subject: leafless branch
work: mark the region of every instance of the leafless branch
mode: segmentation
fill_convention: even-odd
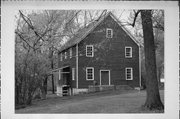
[[[131,24],[133,28],[135,25],[135,23],[139,13],[140,13],[140,10],[137,11],[133,10],[134,12],[134,19],[132,24]]]
[[[19,10],[20,15],[23,19],[33,31],[35,34],[37,36],[44,41],[45,40],[41,37],[43,36],[38,35],[40,34],[38,33],[37,32],[32,24],[31,20],[26,16]]]
[[[18,33],[17,31],[14,32],[27,44],[30,48],[34,49],[34,47],[29,44],[24,38],[21,34],[22,33]]]
[[[118,18],[119,19],[120,19],[125,10],[123,10]]]
[[[103,10],[101,14],[98,18],[97,21],[104,15],[107,13],[107,9]]]

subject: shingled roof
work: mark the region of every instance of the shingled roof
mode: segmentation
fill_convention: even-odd
[[[132,38],[135,43],[137,43],[138,47],[140,44],[132,35],[119,21],[111,12],[109,12],[105,15],[101,16],[102,17],[98,19],[100,20],[95,20],[95,21],[91,23],[87,26],[77,31],[77,32],[74,36],[74,37],[70,39],[60,48],[59,52],[60,52],[73,46],[77,44],[83,40],[90,32],[96,28],[96,26],[98,26],[104,19],[110,15],[111,15],[111,16],[121,27],[121,29],[122,27],[124,31]]]

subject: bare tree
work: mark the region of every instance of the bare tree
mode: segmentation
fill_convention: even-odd
[[[41,90],[42,96],[44,98],[47,91],[47,78],[49,74],[49,70],[50,70],[57,60],[54,60],[54,52],[61,46],[61,42],[65,36],[69,36],[68,31],[68,29],[65,29],[65,25],[67,25],[67,19],[66,18],[76,13],[75,11],[53,11],[49,10],[51,11],[40,11],[32,12],[28,14],[24,14],[23,11],[19,11],[19,15],[17,21],[17,27],[15,31],[16,35],[16,42],[15,63],[16,67],[15,74],[15,84],[16,103],[17,105],[21,104],[25,105],[27,104],[31,104],[32,99],[35,92],[38,88]],[[53,49],[51,49],[51,57],[49,57],[49,48],[52,48],[53,45]],[[71,25],[75,24],[73,22],[69,23],[68,24],[69,25],[73,26]]]

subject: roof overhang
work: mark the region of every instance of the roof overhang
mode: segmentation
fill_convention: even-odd
[[[49,74],[52,74],[54,72],[59,72],[59,70],[63,70],[62,69],[70,67],[71,66],[62,66],[64,67],[54,69],[49,71]]]
[[[93,27],[86,32],[83,36],[78,39],[76,43],[59,51],[59,52],[63,52],[62,51],[71,47],[75,45],[80,43],[85,37],[97,27],[106,17],[110,15],[113,19],[114,21],[118,23],[118,24],[130,37],[140,48],[142,46],[143,48],[143,44],[142,44],[139,42],[137,40],[132,34],[133,33],[130,33],[129,29],[128,31],[126,27],[124,27],[124,25],[120,23],[120,21],[116,18],[118,17],[114,16],[115,15],[110,12],[108,12],[105,16],[101,16],[103,17],[101,18],[95,23]]]

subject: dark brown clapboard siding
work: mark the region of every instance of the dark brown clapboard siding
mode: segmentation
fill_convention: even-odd
[[[86,78],[86,67],[94,67],[94,82],[95,80],[99,86],[100,82],[100,70],[110,70],[111,74],[111,84],[116,85],[129,85],[133,87],[139,86],[139,50],[137,45],[118,25],[113,19],[109,16],[94,29],[79,45],[79,66],[78,64],[79,73],[78,80],[79,88],[86,88],[90,85],[93,85],[93,81],[87,81]],[[73,46],[73,58],[69,59],[69,48],[63,51],[63,55],[66,50],[68,58],[67,59],[63,59],[62,63],[60,60],[60,56],[58,57],[59,63],[59,67],[61,67],[69,65],[71,69],[76,67],[76,48],[77,47]],[[85,56],[86,52],[86,45],[94,45],[95,50],[93,59]],[[125,68],[128,67],[132,67],[133,69],[133,79],[134,80],[130,81],[125,80]],[[133,58],[125,58],[125,46],[131,46],[133,51]],[[113,30],[113,38],[108,40],[105,36],[106,28],[112,28]],[[76,88],[76,80],[72,81],[72,75],[71,78],[71,83],[72,87]],[[76,75],[75,78],[76,79]]]
[[[72,68],[75,68],[76,69],[76,48],[74,45],[72,48],[72,58],[69,57],[70,52],[69,49],[67,49],[63,51],[62,50],[63,56],[65,51],[67,52],[67,59],[64,59],[64,55],[63,57],[63,61],[60,61],[60,55],[61,53],[58,54],[58,67],[60,68],[66,66],[70,66],[70,74],[72,74]],[[76,70],[75,71],[75,80],[72,80],[72,75],[70,75],[70,80],[71,82],[70,83],[72,87],[76,87]]]
[[[86,78],[86,67],[94,67],[95,74],[94,75],[94,79],[99,85],[100,77],[100,70],[102,70],[106,69],[111,71],[111,84],[118,85],[129,85],[133,87],[139,86],[139,49],[136,43],[133,41],[131,39],[118,25],[109,15],[103,22],[99,24],[99,26],[94,29],[79,45],[79,50],[80,54],[79,61],[79,88],[86,88],[90,85],[93,85],[93,81],[87,81]],[[90,58],[85,56],[85,51],[86,45],[91,45],[89,44],[93,44],[95,49],[94,57]],[[125,68],[127,67],[132,67],[133,69],[133,80],[131,81],[126,81],[125,78]],[[131,46],[133,51],[133,58],[125,58],[125,46]],[[113,33],[113,38],[108,40],[105,36],[105,29],[107,28],[112,28],[114,32]],[[105,47],[105,49],[109,49],[109,51],[105,52],[107,50],[104,50],[102,46],[104,39],[105,40],[107,41]],[[96,47],[98,44],[102,47],[100,48]],[[102,60],[96,60],[100,58]]]

